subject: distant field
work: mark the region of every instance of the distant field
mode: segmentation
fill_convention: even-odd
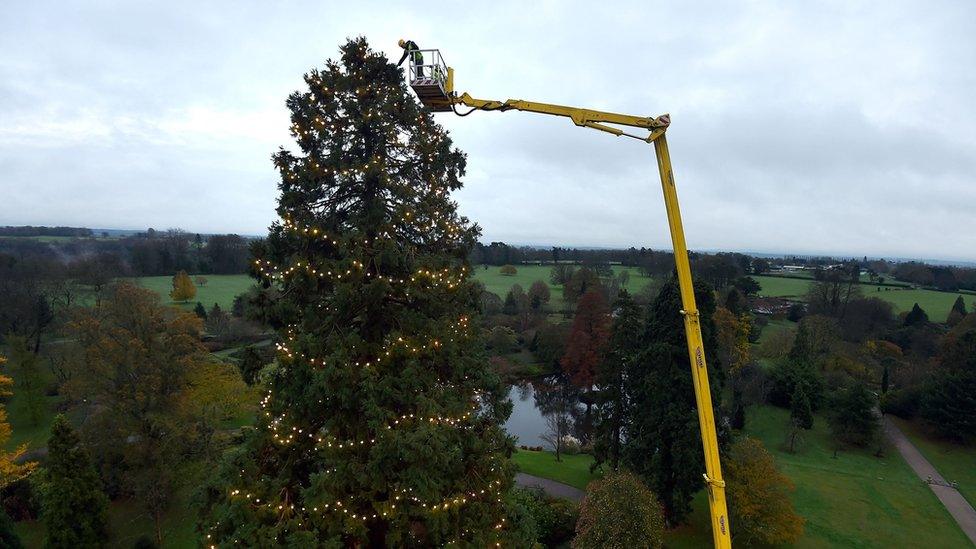
[[[892,421],[899,426],[904,433],[917,447],[947,481],[954,481],[958,483],[958,490],[972,505],[976,506],[976,445],[964,446],[940,439],[933,435],[919,420],[907,421],[895,417],[889,416]]]
[[[916,302],[925,310],[931,320],[944,323],[955,300],[960,294],[919,289],[902,289],[894,287],[862,284],[861,289],[864,297],[876,297],[892,303],[896,313],[910,310]],[[769,276],[753,276],[762,287],[760,292],[763,296],[803,299],[813,281]],[[963,295],[969,309],[974,306],[974,297],[969,295]]]
[[[233,303],[234,297],[245,292],[255,284],[255,280],[247,275],[204,275],[208,281],[207,286],[197,287],[197,294],[195,298],[185,303],[172,301],[169,296],[172,289],[172,276],[141,277],[133,279],[137,284],[160,295],[161,303],[176,306],[191,310],[199,300],[208,310],[217,302],[223,310],[229,310]],[[192,274],[190,278],[196,278]]]
[[[562,300],[562,285],[554,285],[550,283],[551,265],[516,265],[518,273],[512,276],[502,275],[498,266],[490,266],[486,269],[480,265],[475,265],[473,269],[475,279],[483,283],[487,290],[503,298],[514,284],[520,284],[526,292],[534,281],[540,280],[546,283],[550,288],[551,294],[551,305],[555,308],[561,308],[565,305]],[[612,266],[615,275],[625,270],[631,274],[625,289],[632,294],[639,292],[652,280],[642,275],[636,267]]]

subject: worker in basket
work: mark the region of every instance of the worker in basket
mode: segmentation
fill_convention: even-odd
[[[423,56],[417,44],[411,40],[399,39],[398,44],[404,51],[404,52],[397,65],[400,66],[408,56],[410,56],[411,62],[415,69],[417,78],[423,78],[423,71],[422,67],[423,63]]]

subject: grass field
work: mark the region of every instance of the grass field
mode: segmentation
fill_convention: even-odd
[[[976,445],[964,446],[940,439],[931,432],[920,420],[908,421],[896,417],[888,416],[897,425],[947,481],[956,481],[958,490],[972,505],[976,506]]]
[[[792,479],[796,486],[793,499],[798,511],[806,520],[805,535],[797,547],[893,547],[904,546],[908,540],[918,540],[918,532],[925,532],[925,545],[929,547],[966,547],[968,542],[961,531],[938,500],[893,449],[887,449],[883,458],[873,456],[874,448],[861,451],[841,451],[833,458],[834,447],[824,419],[818,416],[813,430],[805,434],[805,439],[795,455],[784,449],[785,425],[788,419],[788,411],[768,406],[753,406],[747,415],[747,433],[761,440],[774,455],[781,470]]]
[[[776,333],[785,330],[796,330],[797,326],[797,323],[784,319],[770,319],[767,325],[761,330],[757,345],[761,345],[765,341],[771,337]]]
[[[513,461],[518,465],[520,471],[527,474],[557,481],[584,490],[589,482],[600,477],[600,475],[591,473],[589,468],[593,462],[593,457],[587,454],[565,455],[560,456],[562,461],[556,461],[554,452],[517,450],[512,457]]]
[[[247,291],[255,283],[254,279],[246,275],[204,275],[208,281],[206,286],[197,286],[197,294],[195,298],[185,303],[172,301],[169,296],[172,289],[172,277],[166,276],[141,277],[133,279],[137,284],[159,294],[163,304],[178,306],[189,310],[193,309],[199,300],[208,310],[216,303],[226,311],[230,309],[236,296]],[[195,274],[190,276],[195,279]]]
[[[889,302],[893,305],[896,313],[910,310],[916,302],[924,309],[931,320],[944,323],[955,300],[961,294],[920,289],[904,289],[893,287],[862,284],[861,289],[864,297],[876,297]],[[764,296],[789,298],[803,300],[813,281],[807,280],[769,276],[753,276],[762,288],[760,292]],[[972,296],[964,295],[968,310],[972,308],[974,301]]]
[[[552,267],[547,265],[517,265],[517,274],[510,276],[500,274],[500,267],[490,266],[486,269],[481,265],[473,267],[474,278],[484,284],[487,291],[494,293],[503,299],[511,287],[515,284],[520,284],[526,292],[535,281],[540,280],[546,283],[550,287],[551,295],[550,305],[554,309],[561,309],[565,306],[562,297],[563,286],[550,284],[550,274]],[[637,268],[632,267],[612,266],[615,275],[625,270],[629,272],[630,278],[624,288],[633,295],[640,291],[650,283],[651,279],[642,275]]]

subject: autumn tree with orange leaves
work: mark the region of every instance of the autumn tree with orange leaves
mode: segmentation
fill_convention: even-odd
[[[566,351],[560,362],[562,369],[576,386],[585,389],[591,388],[594,381],[597,367],[602,359],[610,336],[610,312],[602,293],[592,289],[582,296],[578,303],[575,317],[567,341]]]
[[[777,545],[794,543],[803,535],[805,519],[796,513],[790,497],[794,487],[790,479],[777,469],[774,458],[758,440],[743,436],[732,446],[727,460],[722,463],[728,488],[732,530],[735,540],[746,545]]]

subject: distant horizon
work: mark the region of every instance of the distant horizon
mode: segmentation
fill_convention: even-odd
[[[786,252],[780,251],[712,248],[706,247],[690,247],[689,252],[706,253],[740,253],[756,257],[776,258],[780,257],[817,258],[862,258],[866,257],[870,260],[883,260],[900,263],[913,261],[943,266],[976,267],[976,260],[956,258],[933,258],[898,256],[887,254],[823,252],[819,251],[794,251]],[[133,228],[101,228],[54,224],[24,224],[18,225],[2,223],[0,227],[60,227],[89,229],[95,233],[105,232],[131,234],[145,232],[151,228],[157,231],[179,230],[191,234],[199,234],[205,236],[221,234],[236,234],[243,237],[262,238],[267,235],[244,232],[207,232],[190,230],[179,227],[168,227],[160,229],[155,227]],[[479,239],[479,242],[486,245],[492,242],[501,242],[514,247],[526,247],[536,249],[549,249],[553,247],[584,250],[625,250],[632,247],[663,251],[673,251],[670,246],[629,245],[617,246],[602,246],[509,241],[493,238]]]

